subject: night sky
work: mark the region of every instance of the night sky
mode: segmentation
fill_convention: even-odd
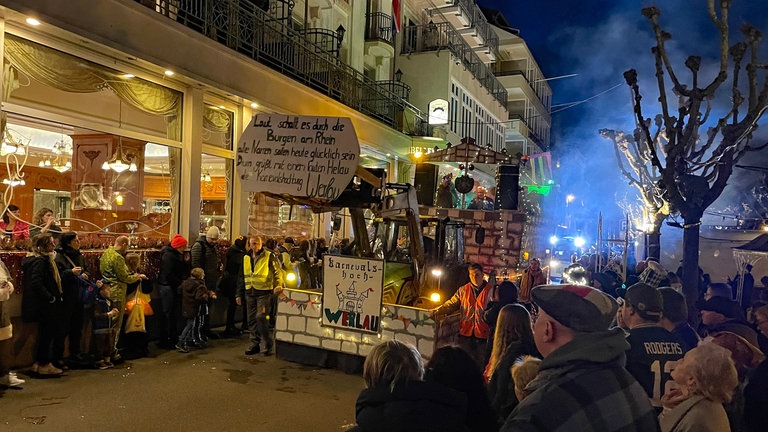
[[[561,168],[555,170],[556,181],[560,184],[561,197],[571,192],[589,213],[595,214],[597,209],[612,217],[621,218],[621,211],[613,202],[635,193],[620,176],[610,142],[600,137],[596,131],[606,128],[630,132],[635,128],[629,92],[622,75],[625,70],[633,68],[638,70],[646,117],[652,117],[659,111],[657,97],[651,48],[654,44],[650,24],[640,13],[643,7],[655,5],[662,10],[661,23],[672,35],[672,40],[667,46],[679,77],[686,82],[689,75],[683,64],[685,57],[695,54],[702,56],[705,72],[717,67],[717,32],[707,15],[706,0],[671,0],[654,2],[646,0],[590,0],[586,2],[575,2],[571,0],[522,1],[512,0],[477,0],[481,6],[503,11],[511,26],[519,30],[547,78],[576,73],[576,77],[549,81],[553,91],[553,117],[552,140],[553,160],[559,160]],[[734,0],[730,15],[731,44],[738,40],[740,24],[748,22],[768,35],[768,0]],[[737,169],[723,197],[714,207],[723,208],[761,178],[759,173]],[[583,104],[557,112],[557,106],[590,98],[619,84],[620,86]],[[768,140],[768,115],[761,120],[760,143]],[[764,38],[762,61],[768,61],[768,42]],[[750,160],[749,165],[768,165],[765,161]],[[715,74],[702,74],[708,82]],[[727,100],[728,92],[720,92]]]

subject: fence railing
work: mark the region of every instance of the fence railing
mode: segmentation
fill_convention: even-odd
[[[411,135],[421,134],[418,124],[424,123],[425,115],[399,94],[369,78],[341,61],[337,56],[337,49],[329,49],[332,31],[315,29],[305,32],[291,28],[289,18],[282,9],[265,11],[250,0],[135,0],[168,18],[251,58],[296,81],[314,89],[386,125]]]

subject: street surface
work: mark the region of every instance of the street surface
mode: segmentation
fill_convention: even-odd
[[[246,357],[242,354],[248,345],[247,336],[236,339],[211,340],[208,348],[184,354],[173,351],[158,350],[150,343],[151,357],[130,361],[107,370],[72,370],[59,378],[35,379],[18,370],[18,377],[28,380],[22,390],[0,388],[0,431],[52,431],[63,432],[86,431],[305,431],[318,432],[342,431],[354,424],[354,406],[357,395],[364,385],[361,377],[334,370],[309,367],[261,355]]]

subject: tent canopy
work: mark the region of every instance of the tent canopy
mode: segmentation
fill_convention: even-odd
[[[768,234],[762,234],[745,244],[734,248],[733,249],[735,253],[740,252],[745,253],[768,254]]]

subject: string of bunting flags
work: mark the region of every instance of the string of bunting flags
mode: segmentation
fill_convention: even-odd
[[[401,315],[396,315],[389,307],[383,306],[383,317],[385,318],[402,321],[404,323],[406,330],[412,323],[416,327],[430,323],[434,322],[427,313],[422,314],[416,313],[423,316],[421,318],[413,319],[407,318]]]
[[[310,300],[304,301],[297,300],[289,298],[285,293],[281,293],[278,299],[281,302],[288,303],[292,306],[295,307],[301,311],[305,310],[306,308],[314,305],[321,306],[321,300],[313,301],[310,297]]]

